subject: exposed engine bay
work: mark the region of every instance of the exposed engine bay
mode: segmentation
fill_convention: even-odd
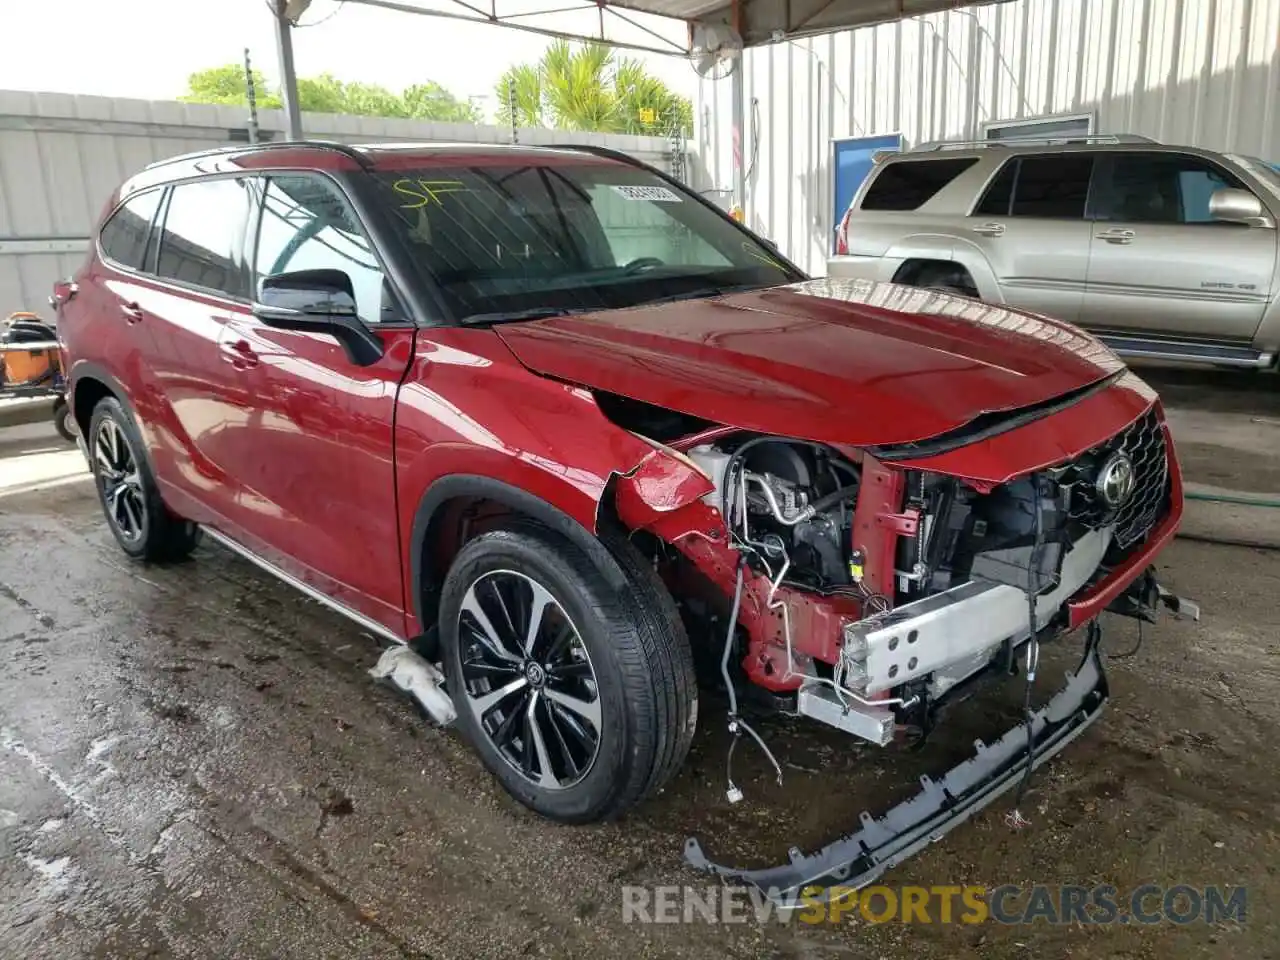
[[[795,710],[883,746],[905,731],[914,738],[929,733],[942,707],[959,696],[981,675],[1015,673],[1021,648],[1044,631],[1069,625],[1064,604],[1147,532],[1169,500],[1169,483],[1162,429],[1153,418],[1073,462],[986,489],[928,471],[896,469],[857,452],[790,438],[735,435],[692,446],[685,453],[715,487],[702,500],[722,517],[737,566],[725,660],[743,663],[748,679],[779,696]],[[744,609],[742,596],[762,592],[763,611]],[[1119,469],[1123,490],[1099,486]]]
[[[788,582],[823,592],[858,582],[862,573],[851,566],[853,508],[860,478],[858,468],[831,449],[821,445],[761,437],[749,439],[730,450],[708,445],[691,449],[688,456],[711,477],[717,491],[707,497],[722,514],[736,538],[735,546],[770,566],[775,562],[787,564]]]
[[[1104,609],[1151,621],[1161,606],[1194,620],[1198,608],[1159,587],[1149,557],[1174,534],[1180,514],[1181,485],[1158,406],[1153,406],[1117,434],[1072,459],[998,481],[966,481],[898,451],[856,449],[694,423],[667,422],[653,461],[636,468],[616,501],[619,520],[659,537],[653,560],[695,635],[719,644],[713,662],[729,701],[728,800],[744,798],[731,773],[737,744],[753,741],[782,778],[781,766],[738,702],[749,695],[766,708],[813,719],[882,747],[898,742],[916,746],[937,726],[947,708],[996,678],[1023,675],[1023,722],[936,781],[924,776],[920,793],[878,819],[863,813],[862,828],[807,857],[794,850],[788,863],[762,870],[744,870],[712,862],[695,839],[685,846],[690,864],[755,885],[778,902],[834,884],[861,886],[1009,790],[1017,790],[1009,820],[1016,826],[1026,822],[1017,808],[1033,771],[1095,721],[1108,697],[1098,616]],[[1037,711],[1032,699],[1041,643],[1078,627],[1088,627],[1081,664],[1058,695]],[[688,486],[657,510],[637,492],[649,484],[666,492],[671,476]],[[663,452],[696,469],[698,484],[663,463]],[[654,423],[651,409],[631,408],[647,421],[627,424],[638,435]]]

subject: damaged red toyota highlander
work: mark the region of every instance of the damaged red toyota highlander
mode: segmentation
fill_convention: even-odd
[[[548,817],[577,824],[617,815],[659,789],[680,768],[695,730],[698,680],[727,691],[734,734],[753,734],[736,707],[748,684],[768,690],[773,705],[877,745],[930,732],[948,702],[1036,660],[1038,644],[1114,610],[1144,619],[1180,602],[1158,587],[1150,562],[1178,527],[1183,498],[1177,461],[1156,395],[1093,338],[1064,323],[933,291],[888,284],[807,279],[774,249],[671,179],[626,157],[595,149],[298,143],[215,151],[152,165],[118,190],[80,273],[55,289],[74,410],[111,531],[128,555],[153,562],[186,556],[203,532],[392,641],[379,667],[440,719],[455,721],[491,771],[518,800]],[[691,841],[691,862],[777,890],[867,880],[1004,792],[1093,721],[1108,695],[1091,625],[1078,671],[1046,707],[859,833],[770,871],[737,871],[711,864]]]

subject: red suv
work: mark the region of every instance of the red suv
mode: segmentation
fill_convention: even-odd
[[[55,289],[73,407],[111,531],[129,556],[154,562],[186,557],[203,532],[396,644],[383,669],[464,734],[513,796],[548,817],[579,823],[616,815],[662,787],[681,766],[695,729],[698,677],[728,695],[730,731],[767,750],[739,702],[806,716],[878,745],[929,733],[947,705],[989,679],[1034,669],[1040,641],[1093,621],[1105,607],[1142,618],[1177,601],[1156,584],[1149,563],[1176,530],[1183,505],[1179,471],[1156,395],[1095,339],[1066,324],[939,292],[883,283],[807,279],[775,249],[667,176],[624,155],[596,149],[298,142],[213,151],[154,164],[119,188],[80,273]],[[853,882],[967,817],[1080,732],[1107,698],[1093,627],[1079,668],[1057,698],[902,808],[812,858],[797,858],[762,879]]]

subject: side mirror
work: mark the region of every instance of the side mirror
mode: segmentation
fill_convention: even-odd
[[[352,362],[361,366],[369,366],[383,355],[383,342],[369,330],[359,318],[351,280],[344,271],[335,269],[317,269],[287,272],[262,278],[253,311],[254,316],[270,327],[281,329],[330,334],[341,343]]]
[[[1274,223],[1268,215],[1257,197],[1245,190],[1233,188],[1221,188],[1213,192],[1209,201],[1210,216],[1216,221],[1247,224],[1251,226],[1274,227]]]

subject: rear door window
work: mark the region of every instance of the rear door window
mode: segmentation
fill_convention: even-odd
[[[1068,153],[1066,154],[1034,155],[1017,158],[1017,170],[1010,210],[1011,216],[1056,219],[1081,219],[1085,217],[1091,179],[1094,166],[1094,154]]]
[[[137,270],[144,269],[151,227],[162,196],[162,190],[154,189],[133,196],[111,216],[101,230],[100,239],[102,253],[110,261]]]
[[[868,189],[860,206],[861,210],[882,211],[909,211],[918,209],[965,171],[977,163],[977,157],[943,158],[891,161],[884,167]]]
[[[246,184],[237,179],[219,179],[178,184],[173,188],[166,210],[156,273],[161,277],[240,299],[248,297],[247,275],[242,268],[242,246],[250,205]]]

